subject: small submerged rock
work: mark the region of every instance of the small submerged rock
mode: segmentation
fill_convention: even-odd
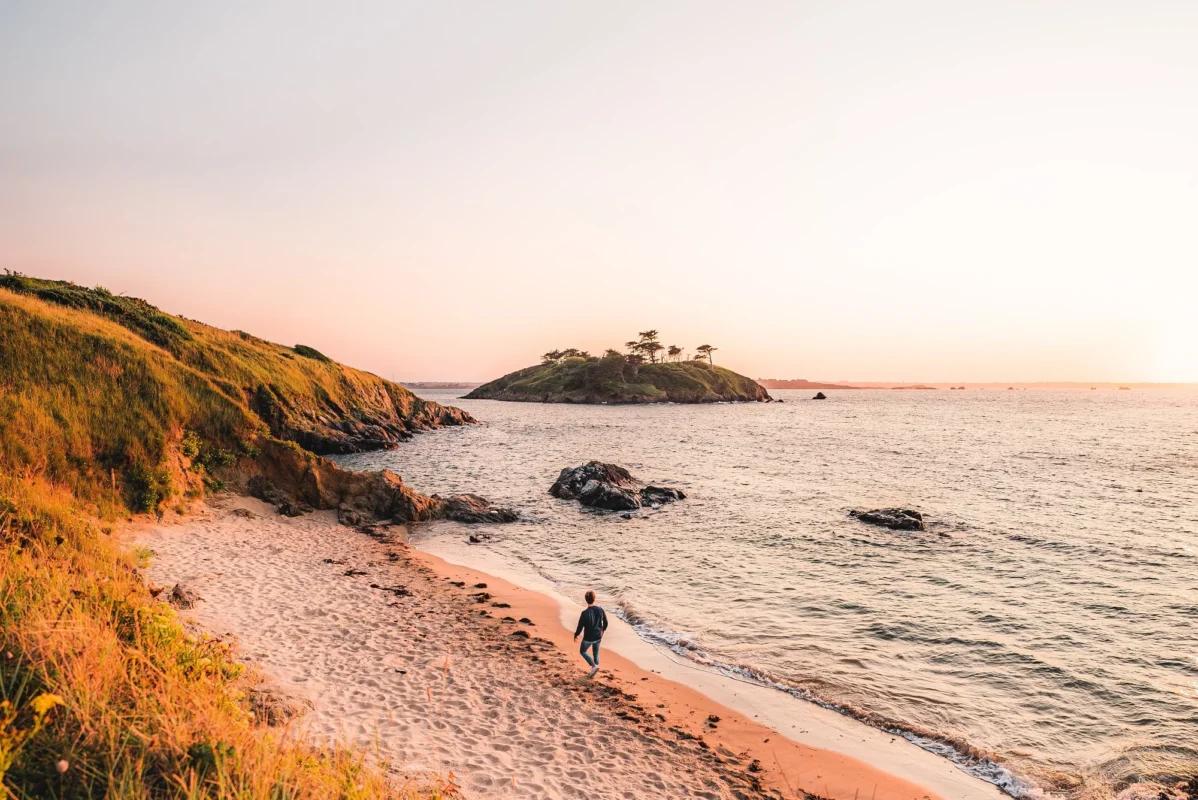
[[[817,400],[823,400],[828,398],[822,391],[818,391],[812,399]]]
[[[685,493],[678,489],[641,484],[626,468],[593,460],[581,466],[563,469],[549,491],[552,496],[562,499],[574,499],[588,507],[625,512],[635,510],[645,505],[656,506],[685,498]]]
[[[883,508],[885,509],[864,510],[856,509],[850,510],[849,515],[863,522],[895,530],[916,531],[925,531],[926,527],[922,513],[911,509],[895,508]]]

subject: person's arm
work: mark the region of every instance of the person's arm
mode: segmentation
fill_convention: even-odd
[[[606,631],[608,627],[608,622],[605,610],[601,610],[601,617],[600,624],[601,630]]]
[[[580,615],[577,627],[573,638],[576,640],[583,630],[584,625],[585,613],[585,609]]]

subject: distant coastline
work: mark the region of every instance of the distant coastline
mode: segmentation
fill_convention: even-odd
[[[857,386],[836,383],[813,381],[805,379],[792,379],[758,378],[756,382],[767,389],[799,389],[803,390],[846,389],[857,389]]]
[[[1196,383],[1172,382],[1058,381],[1012,382],[992,381],[984,382],[950,381],[913,382],[864,380],[831,382],[799,379],[758,378],[756,382],[768,389],[826,390],[831,389],[853,390],[876,389],[899,390],[1020,390],[1029,389],[1052,390],[1090,390],[1173,389],[1198,387]]]
[[[482,385],[482,381],[401,381],[397,382],[404,386],[416,389],[472,389]]]

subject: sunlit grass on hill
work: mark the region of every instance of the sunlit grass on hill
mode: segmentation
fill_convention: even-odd
[[[187,633],[169,606],[151,596],[132,557],[114,543],[114,525],[135,512],[181,510],[241,463],[253,460],[272,429],[251,406],[253,382],[267,380],[286,404],[285,414],[329,414],[336,405],[347,415],[368,404],[402,403],[416,410],[420,401],[393,384],[306,353],[172,317],[136,300],[44,281],[58,294],[41,300],[34,291],[0,291],[0,796],[23,798],[422,798],[452,796],[453,788],[412,790],[389,786],[382,770],[359,752],[310,747],[285,731],[256,723],[247,707],[247,677],[224,644]]]
[[[460,414],[421,399],[402,386],[368,373],[339,364],[307,344],[290,347],[263,340],[242,331],[226,331],[160,311],[143,300],[114,295],[101,288],[92,289],[65,282],[40,279],[14,273],[0,274],[0,302],[10,306],[20,299],[40,299],[38,315],[102,330],[100,349],[108,348],[119,327],[121,344],[139,343],[170,357],[173,368],[187,368],[210,383],[211,388],[253,412],[277,436],[323,452],[337,451],[346,423],[362,423],[388,430],[388,435],[401,435],[410,430],[459,420]],[[104,369],[110,362],[93,360],[104,353],[83,353],[94,361],[82,363],[82,370]],[[51,338],[49,358],[69,355],[69,351],[59,351]],[[40,355],[30,354],[35,366]],[[78,336],[73,330],[65,336]]]

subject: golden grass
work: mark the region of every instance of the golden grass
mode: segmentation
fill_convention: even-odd
[[[112,521],[199,495],[232,460],[252,458],[268,427],[247,406],[245,385],[269,377],[295,389],[301,405],[358,388],[376,392],[379,379],[242,335],[182,321],[162,323],[167,331],[191,330],[190,338],[166,340],[178,354],[103,316],[0,289],[0,798],[167,798],[227,800],[435,798],[456,796],[452,781],[439,787],[398,787],[361,751],[313,748],[291,732],[256,725],[248,710],[244,669],[222,643],[186,633],[170,606],[151,597],[132,555],[113,542]]]
[[[0,475],[0,631],[0,705],[17,710],[0,731],[0,766],[12,762],[1,783],[11,797],[22,798],[381,798],[452,797],[452,786],[419,790],[389,786],[383,772],[358,753],[343,749],[316,750],[283,731],[256,726],[247,710],[243,670],[223,643],[187,634],[168,605],[152,599],[139,574],[134,555],[120,552],[98,521],[81,511],[71,493],[40,478]],[[51,695],[62,703],[45,714],[45,725],[22,743],[20,733],[35,729],[35,705]]]

